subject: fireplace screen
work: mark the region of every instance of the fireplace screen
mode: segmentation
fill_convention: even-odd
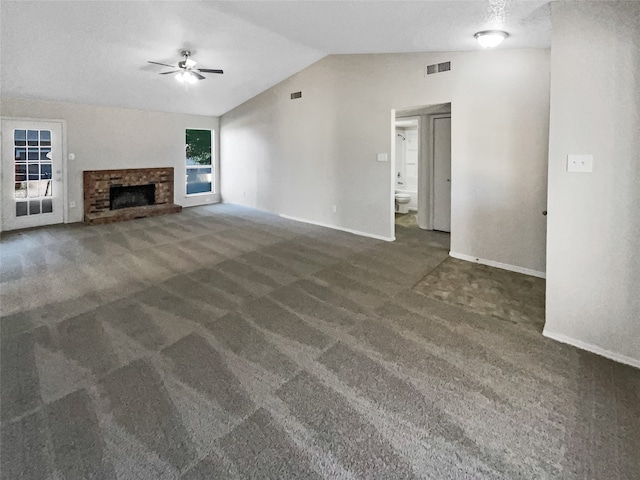
[[[151,205],[155,203],[155,184],[147,184],[149,185],[125,186],[110,186],[110,210]]]

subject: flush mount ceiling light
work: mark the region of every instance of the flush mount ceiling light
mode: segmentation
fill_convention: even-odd
[[[497,30],[489,30],[476,33],[474,36],[480,45],[484,48],[491,48],[495,47],[501,43],[507,36],[508,38],[508,33],[503,31]]]

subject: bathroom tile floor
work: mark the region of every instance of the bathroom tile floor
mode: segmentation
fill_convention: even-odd
[[[405,214],[401,213],[395,213],[395,223],[397,226],[412,227],[417,227],[416,216],[416,212],[410,212]]]
[[[545,301],[545,280],[539,278],[464,261],[449,257],[413,287],[414,290],[426,296],[482,314],[489,315],[521,324],[529,325],[540,331],[544,327]]]

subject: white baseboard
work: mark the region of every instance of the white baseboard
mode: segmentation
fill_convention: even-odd
[[[386,237],[368,233],[355,230],[327,224],[299,218],[283,214],[279,214],[280,217],[291,220],[295,221],[319,226],[332,229],[346,232],[361,236],[367,237],[390,242],[395,241],[395,237]]]
[[[545,328],[543,331],[543,336],[578,348],[602,356],[620,363],[626,364],[634,367],[640,369],[640,359],[637,359],[613,352],[591,344],[569,337],[565,335],[549,331]]]
[[[470,255],[462,254],[456,252],[450,251],[449,254],[452,257],[463,260],[485,265],[527,275],[545,279],[547,273],[543,272],[525,268],[503,263],[471,256]]]

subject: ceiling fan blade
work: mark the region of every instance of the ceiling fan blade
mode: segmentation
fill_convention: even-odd
[[[197,71],[193,70],[188,71],[200,80],[207,78],[202,75],[200,75]]]
[[[206,73],[210,73],[223,74],[223,70],[217,69],[210,69],[198,68],[200,69],[196,69],[200,72]]]
[[[158,74],[163,75],[171,74],[179,72],[179,70],[172,70],[174,71],[162,72]]]
[[[175,66],[174,65],[170,65],[163,63],[151,61],[148,61],[148,63],[164,66],[170,67],[171,68],[175,68]]]

